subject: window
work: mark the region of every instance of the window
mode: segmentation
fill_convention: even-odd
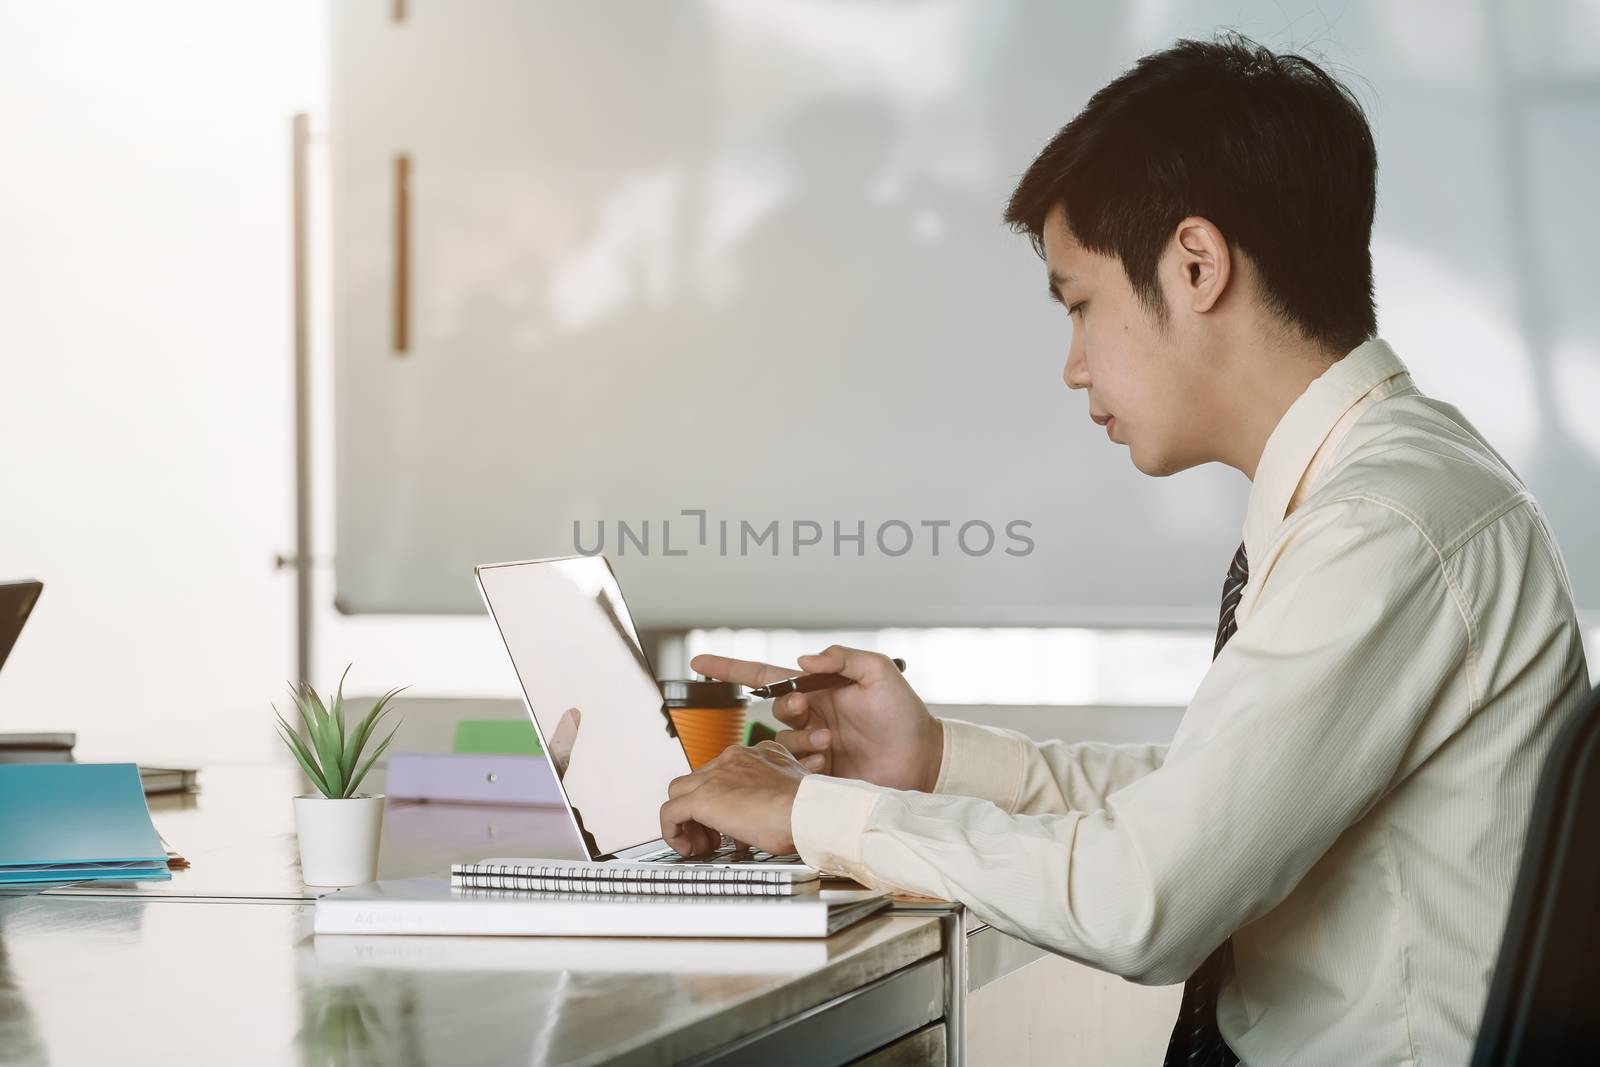
[[[907,675],[926,702],[941,704],[1138,705],[1187,706],[1210,663],[1214,634],[1190,630],[1146,630],[995,628],[908,628],[871,631],[815,631],[734,629],[693,630],[686,635],[681,656],[664,649],[658,668],[685,672],[691,656],[707,652],[789,666],[802,654],[818,651],[834,643],[880,651],[907,660]]]

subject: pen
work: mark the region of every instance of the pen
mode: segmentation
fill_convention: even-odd
[[[842,674],[830,673],[819,673],[815,674],[804,674],[781,680],[749,690],[751,696],[763,699],[773,698],[794,692],[811,692],[832,689],[854,684],[854,680]],[[906,668],[905,660],[895,657],[892,661],[895,667],[903,673]]]

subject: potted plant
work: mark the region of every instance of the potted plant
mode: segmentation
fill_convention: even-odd
[[[393,710],[389,703],[402,689],[392,690],[380,697],[360,720],[347,729],[341,678],[330,709],[307,681],[289,691],[307,735],[304,740],[273,705],[281,737],[320,796],[308,794],[293,798],[303,882],[313,886],[349,886],[375,880],[385,796],[356,793],[362,780],[393,739],[398,723],[363,761],[362,756],[383,718]]]

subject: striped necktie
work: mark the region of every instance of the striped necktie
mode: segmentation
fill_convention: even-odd
[[[1200,966],[1185,984],[1179,1014],[1172,1033],[1163,1067],[1232,1067],[1240,1062],[1220,1034],[1217,1024],[1217,999],[1222,977],[1231,967],[1231,941],[1224,941]],[[1248,579],[1248,563],[1245,546],[1241,543],[1231,563],[1225,579],[1213,658],[1218,655],[1236,630],[1235,613]]]

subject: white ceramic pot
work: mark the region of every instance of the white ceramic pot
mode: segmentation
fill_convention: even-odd
[[[334,887],[362,884],[376,879],[385,796],[359,794],[345,799],[329,799],[318,795],[298,796],[293,799],[303,882],[309,886]]]

